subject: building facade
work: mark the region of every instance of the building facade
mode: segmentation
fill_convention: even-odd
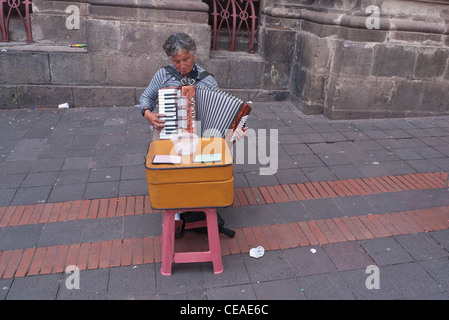
[[[0,108],[56,107],[66,101],[73,107],[134,105],[158,68],[170,62],[162,49],[162,44],[169,35],[175,32],[187,32],[198,43],[197,62],[215,76],[221,88],[247,100],[290,100],[302,111],[308,114],[323,114],[332,119],[433,115],[449,113],[449,1],[437,0],[334,0],[74,0],[70,1],[48,0],[34,0],[30,14],[33,43],[25,44],[27,38],[0,43]],[[87,44],[87,47],[69,48],[68,44]]]

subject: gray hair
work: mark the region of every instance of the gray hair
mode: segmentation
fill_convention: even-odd
[[[176,54],[180,51],[186,51],[194,55],[196,52],[197,47],[193,39],[188,35],[184,33],[177,33],[171,35],[166,41],[163,46],[163,48],[167,55],[170,57],[175,54]]]

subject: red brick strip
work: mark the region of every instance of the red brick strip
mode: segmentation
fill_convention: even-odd
[[[370,178],[290,184],[235,189],[234,206],[242,206],[275,203],[333,197],[339,197],[390,192],[448,187],[448,174],[439,172],[389,176]],[[151,208],[149,196],[123,196],[118,198],[83,200],[78,200],[69,202],[38,204],[0,207],[0,227],[44,223],[100,218],[160,212]]]
[[[449,229],[449,206],[391,213],[338,218],[265,226],[248,227],[236,230],[236,235],[233,239],[220,235],[223,255],[246,253],[254,246],[263,245],[266,251],[318,245],[332,243],[386,237],[426,231],[435,231]],[[110,240],[68,245],[58,245],[47,247],[7,250],[0,252],[0,279],[64,272],[69,265],[75,265],[81,270],[137,265],[160,262],[161,236],[140,238]],[[204,250],[205,236],[187,232],[184,237],[175,241],[184,243],[176,247],[185,246],[183,251],[195,248]]]

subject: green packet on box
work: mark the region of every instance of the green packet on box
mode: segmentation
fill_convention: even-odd
[[[221,161],[222,155],[223,154],[219,153],[217,154],[210,154],[200,155],[196,155],[193,161],[194,163],[209,162],[217,162]]]

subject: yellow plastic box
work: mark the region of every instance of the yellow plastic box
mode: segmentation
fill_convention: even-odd
[[[150,200],[153,209],[176,209],[218,207],[226,207],[233,204],[234,184],[232,155],[224,138],[200,138],[194,154],[181,156],[181,164],[154,164],[153,160],[155,155],[167,155],[178,156],[171,140],[157,140],[150,143],[145,164]],[[209,156],[221,154],[221,160],[213,162],[194,162],[195,157],[201,155],[203,159]]]

